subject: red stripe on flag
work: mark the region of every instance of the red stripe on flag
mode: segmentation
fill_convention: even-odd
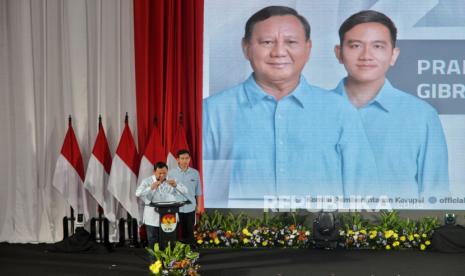
[[[187,141],[186,136],[184,129],[182,125],[180,125],[177,130],[176,133],[174,141],[171,147],[170,151],[172,154],[172,155],[176,157],[177,152],[182,149],[185,149],[190,151],[189,148]]]
[[[99,125],[99,130],[95,143],[92,153],[103,166],[107,174],[110,174],[111,165],[112,161],[111,154],[106,137],[104,129],[101,123]]]
[[[80,177],[83,182],[84,180],[84,169],[83,162],[79,146],[72,126],[70,123],[61,151],[61,153],[68,161],[74,168]]]
[[[127,122],[126,122],[119,144],[117,148],[116,153],[127,166],[133,171],[136,176],[138,175],[140,159],[137,150],[130,128]]]
[[[167,155],[166,150],[163,146],[161,140],[160,134],[159,133],[158,128],[154,127],[153,126],[150,138],[145,150],[144,155],[152,164],[154,164],[165,159]]]

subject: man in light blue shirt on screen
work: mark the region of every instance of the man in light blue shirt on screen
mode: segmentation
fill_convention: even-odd
[[[372,155],[357,113],[349,104],[336,94],[311,85],[300,75],[309,58],[311,49],[310,27],[306,19],[289,7],[272,6],[263,9],[254,14],[246,23],[245,33],[242,43],[244,53],[253,68],[254,72],[246,81],[232,88],[207,98],[203,105],[203,131],[204,189],[206,202],[218,201],[217,208],[226,204],[225,199],[254,199],[263,200],[265,196],[339,196],[346,195],[345,188],[357,185],[369,185],[376,181],[376,169],[373,165]]]
[[[385,195],[392,197],[415,198],[425,195],[425,202],[434,203],[429,197],[434,196],[438,197],[447,195],[449,191],[448,174],[448,157],[447,148],[441,124],[436,110],[427,103],[393,87],[385,76],[388,70],[395,62],[399,54],[399,49],[395,47],[397,30],[393,22],[384,14],[374,11],[362,11],[351,16],[342,24],[339,30],[340,44],[335,47],[335,53],[341,64],[345,66],[349,76],[342,80],[334,91],[350,102],[357,108],[359,113],[375,158],[379,177],[379,186],[355,187],[353,193],[378,196]]]

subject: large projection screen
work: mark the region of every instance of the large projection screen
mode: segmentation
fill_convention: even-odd
[[[363,210],[372,209],[465,210],[465,25],[465,3],[459,0],[414,0],[410,1],[392,0],[362,0],[358,1],[332,0],[291,1],[245,0],[234,1],[222,0],[205,0],[204,43],[204,100],[215,94],[239,84],[246,80],[252,72],[249,62],[243,56],[241,45],[245,23],[250,16],[261,8],[271,5],[282,5],[292,7],[307,18],[311,26],[312,51],[310,59],[302,73],[310,84],[332,90],[346,74],[344,67],[336,60],[334,53],[334,46],[339,43],[338,28],[347,17],[356,12],[369,9],[383,12],[393,20],[398,30],[398,44],[400,55],[395,66],[390,69],[387,77],[394,86],[427,102],[437,110],[443,129],[447,145],[449,179],[447,195],[442,195],[412,198],[402,192],[373,200],[362,198],[346,201],[338,190],[333,193],[315,194],[271,193],[267,191],[260,194],[260,183],[255,183],[255,178],[262,172],[250,173],[247,183],[238,183],[234,175],[238,167],[254,168],[253,160],[231,160],[223,157],[203,158],[204,197],[206,208],[271,208],[276,207],[314,210],[323,209],[340,209]],[[233,190],[239,185],[248,185],[258,192],[249,198],[246,194],[242,198]],[[260,143],[235,137],[241,143]],[[297,162],[295,166],[306,167]],[[254,125],[249,122],[249,127]]]

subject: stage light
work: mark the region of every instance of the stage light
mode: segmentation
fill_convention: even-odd
[[[445,216],[445,224],[448,225],[455,225],[456,223],[456,217],[454,213],[446,213]]]
[[[339,222],[335,214],[330,212],[321,212],[313,222],[313,239],[317,248],[333,249],[337,247],[337,243],[339,239]]]

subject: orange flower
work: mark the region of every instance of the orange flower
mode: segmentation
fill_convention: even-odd
[[[190,268],[188,271],[188,276],[196,276],[197,274],[193,268]]]
[[[209,235],[210,238],[214,240],[217,236],[217,233],[215,232],[210,232]]]
[[[189,261],[187,259],[183,259],[185,260],[178,261],[174,263],[173,268],[178,268],[176,269],[185,268],[187,265],[188,267]]]

